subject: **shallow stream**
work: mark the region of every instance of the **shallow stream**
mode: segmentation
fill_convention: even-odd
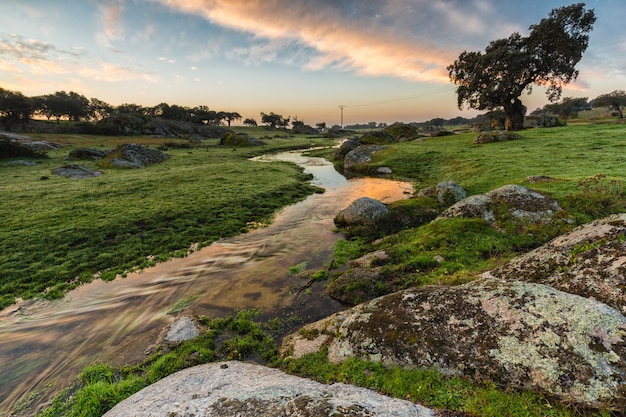
[[[307,269],[321,269],[332,252],[333,245],[341,236],[334,231],[333,217],[358,197],[368,196],[386,203],[405,198],[413,191],[411,184],[374,178],[344,179],[326,159],[302,156],[298,151],[256,158],[261,161],[286,160],[297,163],[314,176],[313,183],[326,189],[325,193],[314,195],[279,212],[271,225],[237,237],[221,240],[184,258],[171,260],[139,273],[134,273],[111,282],[96,281],[78,288],[58,301],[26,301],[0,311],[0,416],[5,416],[16,406],[32,402],[39,407],[45,405],[53,394],[69,384],[86,365],[99,361],[117,365],[140,360],[146,348],[156,341],[160,332],[179,314],[187,314],[220,317],[245,308],[255,308],[269,314],[283,312],[295,303],[295,289],[305,284],[302,279],[289,272],[290,267],[306,262]],[[310,301],[298,306],[298,312],[305,322],[312,322],[341,309],[340,305],[328,297],[312,296]]]

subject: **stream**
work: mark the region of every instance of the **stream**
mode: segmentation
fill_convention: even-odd
[[[323,294],[313,295],[296,306],[296,289],[307,283],[288,269],[305,262],[308,270],[322,269],[332,253],[332,248],[341,235],[335,232],[333,219],[337,213],[359,197],[367,196],[387,203],[408,197],[413,191],[411,184],[376,178],[345,179],[326,159],[301,156],[301,152],[285,152],[278,154],[255,158],[260,161],[285,160],[296,163],[314,176],[313,183],[327,190],[285,208],[278,213],[271,225],[239,236],[218,241],[183,258],[175,259],[110,282],[98,280],[69,292],[63,299],[53,301],[29,300],[0,310],[0,417],[8,416],[12,410],[30,404],[32,408],[20,415],[31,415],[45,407],[59,390],[69,385],[84,367],[97,361],[118,365],[135,362],[145,357],[144,351],[157,340],[162,330],[180,314],[222,317],[241,309],[256,308],[267,314],[285,314],[291,305],[304,322],[315,321],[341,309],[341,305]]]

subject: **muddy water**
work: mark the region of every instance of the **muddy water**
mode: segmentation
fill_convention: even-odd
[[[298,163],[315,176],[314,183],[327,189],[324,194],[318,194],[282,210],[271,225],[234,238],[219,241],[182,259],[176,259],[111,282],[96,281],[70,292],[64,299],[52,302],[36,301],[24,302],[0,311],[0,416],[7,415],[12,408],[35,398],[29,414],[46,403],[54,393],[68,385],[85,366],[96,361],[119,364],[140,360],[148,346],[154,343],[162,329],[179,314],[194,314],[212,317],[223,316],[243,308],[256,308],[268,313],[284,311],[290,306],[296,308],[305,321],[313,321],[342,308],[327,297],[315,296],[295,307],[295,289],[304,284],[301,279],[288,272],[290,267],[306,261],[308,270],[322,267],[339,235],[333,231],[333,216],[356,198],[367,196],[386,202],[407,198],[412,189],[410,184],[372,178],[346,180],[324,159],[303,157],[298,153],[284,153],[259,159],[263,160],[282,159]],[[171,312],[182,301],[186,302],[183,311]]]

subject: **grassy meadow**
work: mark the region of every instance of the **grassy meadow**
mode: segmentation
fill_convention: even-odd
[[[265,139],[266,146],[250,148],[227,148],[219,145],[217,140],[209,140],[197,146],[187,147],[187,141],[145,137],[103,137],[79,135],[31,135],[36,138],[63,144],[62,148],[48,152],[48,158],[35,160],[35,166],[7,165],[5,160],[0,163],[0,176],[5,179],[0,186],[0,237],[0,309],[12,304],[16,297],[29,298],[41,296],[52,298],[60,296],[67,290],[96,276],[111,280],[118,274],[188,253],[192,245],[204,246],[220,238],[235,235],[247,230],[250,225],[267,222],[278,209],[301,199],[317,190],[306,182],[307,176],[296,166],[286,163],[261,163],[247,160],[254,155],[288,149],[335,143],[326,139],[306,137],[288,137],[281,132],[279,137]],[[94,162],[64,160],[70,150],[78,148],[112,149],[121,143],[136,143],[161,149],[171,157],[164,163],[141,169],[99,169]],[[68,163],[76,163],[102,171],[102,176],[85,179],[71,179],[51,174],[52,170]]]

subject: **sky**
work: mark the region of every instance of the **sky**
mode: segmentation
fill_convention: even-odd
[[[235,112],[260,122],[260,113],[276,113],[314,125],[323,121],[328,125],[339,124],[342,110],[345,123],[426,121],[433,118],[474,117],[478,111],[458,108],[455,91],[446,69],[464,51],[483,51],[490,41],[507,37],[516,31],[527,36],[529,26],[548,16],[551,10],[574,2],[541,0],[324,0],[0,0],[0,87],[33,96],[69,90],[116,105],[129,103],[151,106],[164,103],[193,107],[204,104],[213,110]],[[563,90],[563,97],[594,97],[616,90],[626,90],[626,10],[623,0],[587,0],[586,7],[595,11],[597,19],[585,54],[577,67],[580,71],[578,79]],[[548,103],[544,91],[539,87],[520,98],[530,111]]]

